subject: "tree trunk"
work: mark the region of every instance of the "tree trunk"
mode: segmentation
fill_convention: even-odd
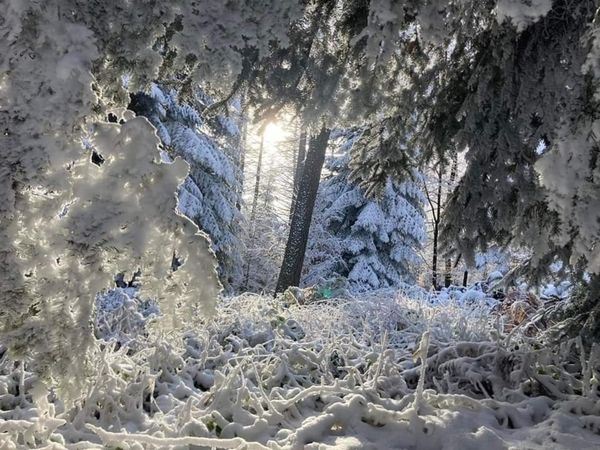
[[[442,185],[443,175],[443,169],[441,166],[439,169],[437,191],[436,214],[434,214],[433,246],[432,265],[432,282],[433,288],[437,290],[439,289],[438,276],[438,269],[437,265],[438,261],[438,253],[439,231],[441,208]]]
[[[453,189],[457,174],[458,166],[458,162],[457,153],[453,151],[452,156],[452,164],[450,174],[449,176],[448,191],[446,198],[446,203],[450,194],[450,190]],[[452,261],[451,257],[447,257],[445,263],[445,267],[444,284],[447,288],[451,286],[453,281],[452,276]]]
[[[434,223],[433,238],[433,243],[432,266],[432,285],[435,290],[438,290],[438,271],[437,267],[438,253],[438,241],[439,227],[437,221]]]
[[[244,181],[246,170],[246,152],[248,145],[248,121],[246,117],[244,112],[245,96],[242,96],[241,102],[242,132],[240,138],[240,159],[239,163],[240,167],[240,198],[244,192]],[[239,208],[237,209],[241,209],[241,202]]]
[[[299,143],[296,156],[295,169],[293,180],[293,184],[292,199],[290,209],[290,224],[293,217],[294,209],[295,211],[296,200],[298,193],[301,175],[302,175],[302,170],[305,162],[306,152],[307,137],[306,130],[302,126],[300,133],[299,139]]]
[[[262,165],[262,161],[264,146],[264,142],[265,130],[263,129],[261,133],[261,137],[258,157],[254,190],[250,218],[249,226],[251,230],[250,235],[251,240],[253,241],[255,237],[255,223],[258,200],[260,189],[260,185]],[[248,290],[249,279],[250,277],[251,257],[247,259],[245,270],[245,282],[244,280],[245,289]]]
[[[239,195],[240,201],[238,201],[238,210],[241,211],[242,203],[241,199],[243,195],[244,190],[245,174],[245,159],[247,148],[248,121],[245,115],[245,94],[243,94],[240,100],[240,115],[242,126],[241,135],[240,133],[239,152],[240,152],[239,156],[238,167],[240,175]]]
[[[462,285],[463,287],[467,287],[468,281],[468,270],[465,270],[463,276],[463,280]]]
[[[453,282],[452,269],[452,259],[448,257],[445,259],[444,286],[447,288],[451,286]]]
[[[288,287],[299,285],[313,210],[316,198],[329,137],[331,131],[323,126],[318,136],[311,137],[303,169],[300,176],[299,187],[291,222],[289,235],[275,293],[284,292]]]
[[[264,146],[264,141],[265,131],[263,128],[261,135],[257,165],[256,174],[256,178],[253,199],[250,217],[251,226],[255,220],[258,199],[260,188],[260,184],[262,165],[262,161]]]

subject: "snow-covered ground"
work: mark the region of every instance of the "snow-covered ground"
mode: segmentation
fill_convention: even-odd
[[[600,402],[598,392],[597,358],[582,355],[575,342],[565,342],[560,348],[544,346],[540,337],[525,337],[517,330],[506,336],[495,302],[472,290],[464,294],[448,292],[434,298],[420,290],[381,291],[354,299],[337,299],[298,305],[292,301],[251,295],[222,300],[216,316],[185,335],[184,341],[145,332],[142,324],[157,313],[152,304],[135,299],[135,289],[124,289],[98,302],[97,334],[113,341],[100,345],[89,389],[72,407],[61,402],[20,365],[2,358],[0,369],[0,448],[88,449],[220,448],[365,449],[571,449],[600,448]],[[420,357],[426,355],[426,364],[422,366]]]

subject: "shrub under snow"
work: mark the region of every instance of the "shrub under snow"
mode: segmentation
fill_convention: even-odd
[[[529,448],[599,448],[600,439],[597,355],[582,355],[574,341],[557,348],[544,347],[536,340],[515,334],[509,338],[496,331],[491,304],[458,297],[409,296],[389,290],[358,298],[286,305],[279,299],[249,295],[222,301],[214,320],[206,321],[203,328],[189,331],[179,348],[165,339],[148,340],[137,326],[120,328],[121,333],[143,344],[136,350],[103,343],[95,376],[85,396],[71,408],[61,403],[31,374],[3,357],[0,379],[0,448],[115,448],[132,449],[208,447],[219,448],[320,448],[505,449],[527,441]],[[128,297],[123,302],[106,300],[101,316],[108,324],[138,301],[132,291],[120,290],[111,295]],[[429,337],[428,346],[420,341],[425,332]],[[424,368],[416,356],[427,356]]]

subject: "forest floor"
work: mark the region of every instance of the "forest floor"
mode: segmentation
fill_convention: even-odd
[[[321,301],[302,305],[256,294],[221,300],[215,316],[180,340],[147,337],[143,323],[154,311],[151,304],[137,300],[132,290],[118,290],[106,301],[96,324],[98,334],[119,344],[101,344],[88,392],[69,407],[35,381],[35,376],[3,357],[0,361],[0,448],[86,449],[91,448],[128,449],[274,448],[309,449],[595,449],[600,448],[600,401],[596,361],[583,354],[575,341],[552,347],[544,345],[543,334],[528,337],[517,328],[509,334],[495,302],[477,293],[434,298],[409,291],[382,291],[356,298]]]

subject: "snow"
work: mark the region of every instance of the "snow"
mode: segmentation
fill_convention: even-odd
[[[160,138],[167,151],[161,152],[161,159],[168,161],[177,156],[184,159],[190,166],[190,172],[179,189],[177,210],[192,221],[211,238],[211,249],[216,253],[219,264],[219,277],[225,289],[230,291],[232,282],[239,282],[241,261],[238,252],[231,251],[240,247],[240,239],[242,218],[238,206],[241,200],[239,196],[240,182],[236,164],[240,157],[239,133],[235,119],[216,115],[217,124],[205,122],[196,108],[198,103],[205,102],[209,104],[213,102],[200,87],[196,88],[192,100],[197,105],[193,107],[181,101],[175,91],[153,83],[148,94],[140,93],[136,94],[135,109],[137,114],[147,117],[157,129]]]
[[[571,282],[567,281],[563,281],[557,284],[552,283],[548,283],[542,288],[540,293],[540,297],[544,299],[553,299],[567,300],[572,292],[573,286]]]
[[[250,294],[220,301],[215,318],[205,320],[203,326],[185,334],[184,342],[147,335],[141,326],[124,326],[125,310],[132,317],[145,317],[137,287],[116,289],[97,299],[97,335],[102,323],[121,323],[120,334],[103,332],[95,372],[85,395],[68,408],[32,374],[3,356],[0,363],[0,448],[106,448],[141,449],[202,447],[271,449],[384,448],[434,449],[573,449],[600,447],[598,352],[582,353],[577,342],[566,342],[554,350],[540,345],[542,341],[515,334],[509,338],[497,330],[493,300],[475,301],[457,289],[439,295],[406,285],[402,290],[382,290],[352,298],[340,298],[303,304]],[[110,344],[124,337],[138,346]]]
[[[552,0],[498,0],[496,8],[497,18],[500,23],[506,20],[510,20],[517,28],[518,31],[522,31],[529,25],[535,22],[548,13],[552,7]]]
[[[542,184],[547,190],[547,200],[550,209],[557,213],[560,218],[560,227],[554,239],[561,246],[569,239],[573,239],[570,261],[572,266],[582,258],[587,262],[586,270],[592,273],[600,273],[600,257],[596,249],[599,238],[597,223],[600,219],[600,198],[598,194],[597,183],[598,174],[595,166],[589,164],[590,156],[595,150],[595,136],[600,136],[600,121],[583,121],[577,125],[575,134],[568,126],[561,129],[557,143],[535,164]]]
[[[96,306],[95,331],[98,338],[108,341],[115,341],[121,346],[128,346],[134,348],[139,345],[135,338],[146,333],[146,324],[149,319],[160,315],[160,309],[157,303],[150,299],[139,299],[139,288],[134,287],[111,289],[96,296]]]
[[[581,337],[552,344],[528,313],[545,314],[534,295],[520,291],[500,304],[481,287],[433,292],[400,283],[400,275],[377,284],[392,262],[379,259],[374,245],[392,243],[389,260],[399,262],[412,250],[394,223],[419,236],[418,208],[385,221],[386,208],[372,204],[364,209],[349,232],[364,231],[369,237],[345,239],[349,253],[371,252],[352,267],[344,260],[334,269],[330,252],[335,244],[327,233],[317,256],[330,258],[322,269],[373,286],[397,287],[352,297],[343,283],[320,286],[320,297],[301,290],[275,298],[247,295],[220,301],[213,317],[196,318],[204,303],[209,310],[220,290],[208,241],[188,219],[173,214],[176,208],[201,224],[222,257],[241,253],[238,239],[219,239],[236,220],[239,173],[230,163],[237,153],[209,130],[212,119],[234,143],[242,137],[235,119],[205,116],[166,91],[151,86],[150,80],[173,77],[185,83],[209,82],[212,91],[227,92],[243,69],[242,55],[254,55],[258,62],[296,43],[289,24],[303,22],[306,2],[295,0],[132,2],[32,2],[7,0],[0,25],[0,77],[3,153],[0,163],[0,323],[0,448],[16,448],[334,448],[600,448],[599,347],[584,348]],[[433,111],[418,111],[437,133],[422,133],[470,148],[467,175],[453,208],[467,221],[451,216],[465,249],[507,235],[535,248],[534,264],[561,248],[588,273],[600,273],[598,169],[595,165],[600,121],[587,111],[588,75],[598,79],[599,33],[588,8],[558,8],[547,19],[553,0],[498,0],[494,2],[402,2],[371,0],[365,30],[338,34],[351,39],[350,48],[334,36],[339,19],[361,2],[342,2],[322,26],[297,88],[316,86],[304,111],[320,120],[322,111],[335,111],[341,123],[356,116],[361,123],[373,104],[382,123],[370,128],[381,143],[356,152],[374,177],[387,167],[412,161],[418,152],[404,146],[411,111],[395,105],[434,106]],[[156,102],[147,120],[124,111],[129,95],[147,87]],[[544,190],[539,191],[522,150],[542,137],[550,143],[534,166]],[[566,303],[573,286],[562,283],[544,287],[540,298],[555,309]],[[359,206],[359,192],[351,189],[334,196],[331,221],[348,216],[342,209]],[[104,291],[120,271],[143,273],[143,284]],[[498,22],[511,21],[517,34],[541,19],[548,23],[518,37],[487,17],[493,5]],[[431,48],[449,38],[465,57],[461,63],[449,47]],[[379,73],[400,74],[408,68],[414,81],[383,78]],[[489,283],[506,273],[499,260]],[[315,57],[325,56],[326,72],[310,73],[321,64]],[[489,206],[495,210],[494,226],[487,225]],[[537,207],[547,193],[548,215]],[[419,139],[415,149],[434,143],[434,139]],[[170,317],[172,325],[159,326],[158,316]],[[414,199],[413,187],[396,189]],[[348,54],[340,66],[329,57]],[[108,111],[121,120],[104,123]],[[103,164],[90,164],[92,150]],[[191,176],[181,156],[193,163]],[[402,62],[398,48],[410,50]],[[556,217],[551,231],[544,220]],[[543,110],[543,128],[535,124]],[[248,72],[260,75],[260,64]],[[394,138],[403,145],[386,146]]]

